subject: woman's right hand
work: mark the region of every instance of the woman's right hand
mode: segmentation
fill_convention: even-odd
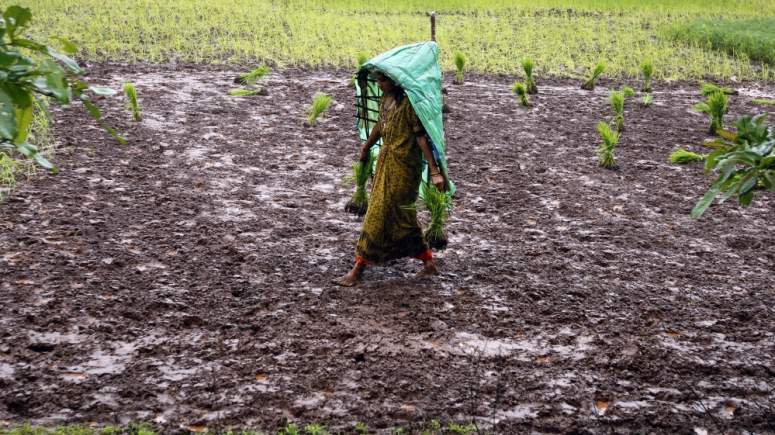
[[[369,149],[369,147],[363,146],[361,149],[359,156],[359,161],[365,163],[368,161]]]

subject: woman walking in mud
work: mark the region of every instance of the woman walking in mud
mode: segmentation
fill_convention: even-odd
[[[377,163],[369,204],[356,249],[355,266],[345,275],[334,282],[344,286],[353,286],[359,281],[364,271],[369,265],[382,263],[404,257],[413,257],[421,260],[424,266],[419,275],[436,275],[438,271],[417,219],[416,210],[404,206],[414,204],[417,199],[423,168],[423,159],[428,162],[430,182],[440,190],[445,190],[447,183],[434,158],[423,126],[403,90],[382,72],[374,70],[372,74],[383,93],[379,106],[379,120],[360,150],[360,162],[367,162],[371,147],[381,138],[382,142]]]

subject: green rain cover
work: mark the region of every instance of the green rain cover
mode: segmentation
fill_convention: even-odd
[[[444,130],[442,114],[442,96],[441,92],[442,74],[438,61],[439,51],[437,44],[431,41],[412,44],[398,47],[372,58],[361,66],[356,83],[356,97],[360,102],[359,110],[363,111],[366,116],[359,116],[358,125],[360,139],[365,141],[377,118],[378,110],[378,102],[381,91],[374,81],[366,80],[367,74],[373,70],[378,70],[395,82],[403,89],[428,134],[431,148],[438,165],[449,181],[449,195],[454,195],[455,187],[449,176],[445,150]],[[427,165],[423,173],[423,180],[427,182],[428,178]],[[380,142],[372,148],[372,153],[378,153]]]

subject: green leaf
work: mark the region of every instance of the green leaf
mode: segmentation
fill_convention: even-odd
[[[741,196],[746,194],[753,190],[757,186],[758,182],[758,176],[754,170],[744,177],[738,190],[738,191]]]
[[[694,106],[694,110],[700,113],[709,114],[710,112],[710,108],[708,104],[704,102],[700,102],[702,103],[699,103]]]
[[[101,112],[99,108],[95,105],[87,98],[87,99],[83,100],[83,104],[87,109],[90,115],[96,120],[100,120],[101,118]]]
[[[56,37],[55,39],[61,43],[63,52],[68,55],[73,55],[77,53],[78,49],[76,45],[67,39],[62,37]]]
[[[30,40],[24,39],[14,39],[13,45],[26,48],[35,51],[39,52],[43,54],[48,54],[49,49],[46,46]]]
[[[107,125],[102,125],[103,128],[121,144],[123,145],[127,144],[127,141],[123,136],[119,135],[117,131],[113,128]]]
[[[21,142],[23,143],[16,144],[16,148],[20,153],[29,158],[33,158],[38,151],[37,147],[33,145],[26,142]]]
[[[3,15],[8,33],[11,39],[14,39],[16,31],[26,26],[30,22],[32,15],[30,9],[21,7],[14,4],[6,9]]]
[[[24,109],[16,109],[15,113],[17,121],[17,135],[14,140],[14,143],[17,144],[25,142],[29,132],[29,126],[33,118],[33,106],[31,105]]]
[[[89,88],[88,89],[98,95],[105,96],[111,96],[116,95],[117,91],[111,88],[107,87],[93,86],[89,86]]]
[[[49,170],[53,173],[58,173],[59,171],[57,167],[55,166],[47,159],[40,153],[36,153],[34,157],[35,162],[42,167]]]
[[[13,101],[10,94],[6,90],[4,85],[0,84],[0,138],[10,141],[13,141],[16,137],[18,133],[18,129]]]
[[[60,103],[62,104],[66,104],[70,102],[72,98],[72,94],[63,72],[60,70],[58,71],[52,71],[47,74],[42,82],[36,80],[34,83],[38,89],[44,89]]]
[[[717,180],[709,189],[704,196],[700,199],[691,212],[691,217],[695,219],[699,218],[705,211],[710,205],[716,197],[720,192],[721,186],[723,182]]]
[[[775,170],[768,170],[761,173],[763,182],[767,190],[771,191],[775,191]]]
[[[48,54],[65,65],[65,67],[75,74],[80,75],[84,72],[77,63],[73,59],[50,48],[48,50]]]
[[[744,194],[739,195],[739,203],[744,206],[749,206],[753,198],[754,192],[753,188]]]

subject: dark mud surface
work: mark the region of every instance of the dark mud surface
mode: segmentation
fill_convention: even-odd
[[[272,73],[264,83],[270,95],[243,99],[226,96],[236,72],[225,68],[98,65],[92,68],[92,81],[117,86],[127,79],[137,83],[146,120],[133,124],[120,95],[101,101],[110,121],[129,136],[129,145],[118,145],[97,128],[81,108],[55,116],[61,174],[26,181],[0,209],[0,424],[149,422],[167,432],[237,427],[276,428],[288,421],[319,422],[340,430],[362,420],[372,428],[419,427],[429,420],[470,421],[496,432],[668,433],[773,432],[775,392],[775,246],[773,194],[761,194],[747,210],[731,202],[713,207],[697,222],[688,213],[710,182],[699,166],[671,166],[665,159],[679,144],[700,152],[708,122],[690,109],[699,99],[695,85],[675,84],[658,88],[651,109],[628,100],[625,132],[617,152],[619,171],[598,168],[596,122],[609,114],[606,84],[589,94],[570,81],[542,81],[532,109],[518,108],[507,78],[473,77],[463,86],[449,85],[447,131],[452,175],[459,188],[446,251],[436,254],[444,275],[426,281],[414,277],[420,265],[409,260],[367,271],[365,284],[348,290],[329,283],[351,265],[360,219],[342,211],[353,189],[341,183],[356,153],[352,97],[346,72],[293,70]],[[317,90],[334,95],[333,107],[315,128],[304,127],[305,108]],[[775,89],[749,84],[731,101],[731,118],[754,110],[750,97],[775,95]]]

